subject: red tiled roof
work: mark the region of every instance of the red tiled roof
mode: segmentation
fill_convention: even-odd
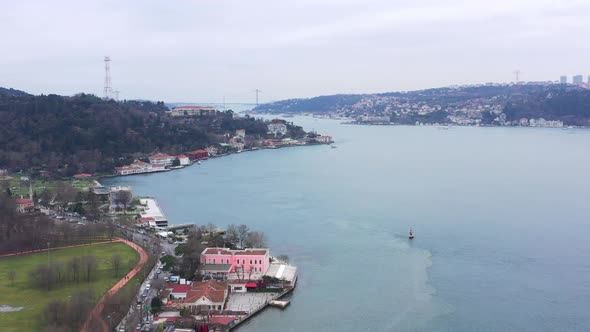
[[[151,159],[165,158],[168,158],[173,157],[167,154],[159,153],[156,154],[150,156]]]
[[[170,289],[172,289],[172,293],[186,293],[190,291],[191,290],[191,286],[189,285],[171,284],[169,284],[167,288]]]
[[[77,174],[73,175],[73,178],[79,179],[80,178],[85,178],[92,177],[92,174],[84,173],[79,173],[81,174]]]
[[[227,250],[219,248],[207,248],[205,252],[205,254],[212,255],[218,255],[216,254],[225,255],[231,255],[231,252]]]
[[[15,198],[15,202],[18,204],[29,204],[34,202],[30,199],[17,198],[16,200]]]
[[[188,158],[186,155],[182,154],[180,155],[179,155],[176,157],[180,159],[183,158]]]
[[[193,283],[193,289],[189,291],[185,300],[185,303],[192,303],[196,302],[199,298],[204,297],[215,303],[219,303],[225,301],[225,292],[227,288],[227,283],[209,280],[205,282],[197,282]]]
[[[235,253],[235,255],[264,255],[268,252],[265,250],[246,250],[244,251],[240,251]]]
[[[156,219],[152,217],[142,217],[141,220],[146,221],[153,221]]]
[[[213,324],[228,325],[233,321],[238,319],[238,317],[234,316],[210,316],[209,319],[209,323]]]
[[[282,124],[286,123],[286,121],[282,119],[273,119],[272,118],[271,123],[282,123]]]

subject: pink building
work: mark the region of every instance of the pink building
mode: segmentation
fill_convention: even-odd
[[[249,271],[262,273],[266,272],[270,264],[270,258],[269,249],[261,248],[256,248],[240,250],[232,250],[225,248],[207,248],[200,254],[200,262],[205,270],[218,272],[219,271],[234,273],[237,269],[244,272],[249,273]]]

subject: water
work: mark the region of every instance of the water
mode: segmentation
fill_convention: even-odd
[[[240,331],[589,331],[590,277],[590,215],[589,130],[573,130],[508,128],[455,128],[440,130],[433,127],[390,127],[341,125],[335,121],[295,117],[295,123],[335,136],[337,149],[321,146],[258,151],[209,160],[201,165],[166,173],[110,179],[105,184],[131,184],[136,194],[156,197],[172,223],[246,224],[267,234],[273,254],[287,254],[299,268],[300,279],[290,307],[285,310],[269,309],[246,324]],[[412,243],[406,239],[410,225],[415,229],[416,238]]]

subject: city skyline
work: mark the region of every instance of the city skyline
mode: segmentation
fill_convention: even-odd
[[[426,2],[348,1],[321,0],[277,3],[265,1],[176,2],[173,6],[155,1],[122,3],[89,1],[81,3],[72,1],[9,3],[0,15],[0,26],[10,33],[5,38],[5,52],[1,53],[2,72],[0,86],[21,89],[34,94],[55,93],[66,95],[84,92],[102,95],[104,76],[103,56],[111,56],[112,87],[125,99],[145,98],[153,100],[231,102],[255,101],[254,89],[260,89],[260,103],[282,99],[342,93],[371,93],[425,89],[443,86],[515,81],[514,70],[521,71],[519,81],[554,81],[566,72],[568,76],[586,73],[585,45],[568,41],[581,40],[590,30],[586,22],[590,5],[583,1],[497,1],[492,4],[482,1],[474,1],[467,4],[458,1]],[[36,20],[22,20],[32,16]]]

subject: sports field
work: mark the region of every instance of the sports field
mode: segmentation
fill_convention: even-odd
[[[128,245],[117,242],[56,250],[20,256],[0,258],[0,325],[2,331],[38,331],[43,329],[39,317],[46,304],[53,299],[68,300],[71,295],[84,290],[92,290],[97,300],[139,262],[139,254]],[[50,291],[43,290],[33,287],[29,274],[40,264],[54,263],[59,261],[66,265],[69,260],[74,257],[80,257],[89,255],[96,256],[98,264],[94,279],[87,283],[82,277],[79,283],[75,282],[57,285]],[[115,277],[111,257],[117,254],[121,256],[121,263],[119,276]],[[9,278],[9,271],[15,271],[14,285]],[[22,310],[3,312],[10,308],[2,306],[9,306],[15,308],[22,307]]]

